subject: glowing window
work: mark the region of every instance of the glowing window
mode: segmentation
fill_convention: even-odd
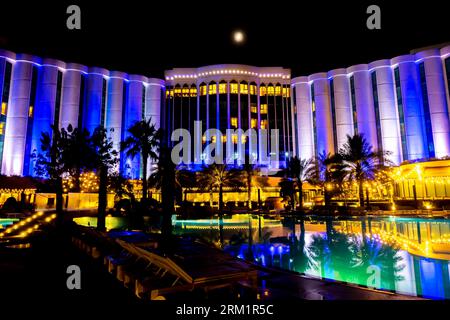
[[[33,106],[29,106],[29,109],[28,116],[31,117],[33,116]]]
[[[232,142],[233,144],[237,144],[238,142],[238,136],[235,134],[233,134],[232,137]]]
[[[210,84],[209,87],[208,91],[209,95],[213,95],[217,93],[217,85],[215,84]]]
[[[0,135],[3,135],[4,133],[4,129],[5,123],[4,122],[0,122]]]
[[[260,107],[260,114],[267,114],[268,112],[268,105],[266,104],[261,104]]]
[[[279,85],[275,87],[275,95],[277,96],[281,96],[281,85],[280,87]]]
[[[257,113],[257,105],[255,104],[251,104],[251,113]]]
[[[265,96],[267,93],[267,88],[264,86],[260,86],[260,96]]]
[[[282,90],[283,94],[282,92],[283,97],[285,97],[289,98],[290,96],[290,89],[285,87],[284,86]]]
[[[238,84],[236,83],[231,83],[230,86],[230,93],[233,94],[237,94],[238,92]]]
[[[211,137],[211,141],[212,143],[216,143],[217,139],[218,138],[214,135],[212,136]]]
[[[1,109],[1,113],[2,115],[6,115],[7,105],[7,103],[6,102],[2,102]]]
[[[257,119],[253,118],[251,118],[251,128],[256,128],[257,126]]]
[[[207,91],[206,90],[206,85],[201,85],[200,88],[200,96],[205,96]]]
[[[182,92],[182,96],[185,97],[189,97],[189,88],[187,87],[183,87]]]
[[[257,89],[256,85],[250,85],[250,95],[256,95]]]
[[[206,143],[206,136],[202,136],[202,143]]]
[[[247,141],[247,136],[243,134],[242,136],[241,134],[241,141],[242,143],[246,143]]]
[[[197,88],[195,87],[191,87],[190,90],[190,96],[192,97],[196,97],[197,95]]]
[[[176,97],[180,97],[181,95],[181,88],[175,88],[174,90],[174,94]]]
[[[225,143],[226,143],[227,139],[226,135],[223,135],[222,138],[222,142]]]
[[[267,93],[269,96],[273,96],[275,93],[275,88],[272,86],[268,86],[267,89]]]
[[[238,123],[238,119],[236,117],[232,117],[230,120],[231,126],[238,128],[237,127]]]
[[[263,129],[267,129],[267,120],[261,120],[260,128]]]
[[[227,84],[225,83],[220,83],[219,86],[219,94],[226,94],[227,92]]]
[[[248,85],[246,84],[240,84],[240,93],[243,94],[248,94]]]

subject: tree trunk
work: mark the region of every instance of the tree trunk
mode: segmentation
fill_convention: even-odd
[[[363,179],[359,180],[359,197],[360,207],[364,207],[364,195],[363,184],[363,180],[361,180]]]
[[[106,218],[107,196],[107,168],[103,167],[102,166],[99,170],[99,192],[98,207],[97,230],[100,231],[105,231],[106,229]]]
[[[251,176],[250,176],[248,177],[247,178],[247,195],[248,203],[248,207],[251,211],[252,207],[251,194],[252,189],[251,180]]]
[[[63,191],[62,178],[58,176],[56,179],[55,194],[56,192],[56,205],[55,203],[57,218],[57,224],[61,224],[63,220]]]
[[[220,244],[223,249],[224,243],[224,239],[223,220],[223,187],[221,184],[219,187],[219,230]]]
[[[302,210],[303,208],[303,197],[302,186],[302,182],[300,182],[298,183],[299,191],[298,190],[299,198],[299,209]]]
[[[148,158],[144,153],[142,157],[143,161],[143,171],[142,190],[142,200],[146,201],[148,196],[148,192],[147,173],[147,162]]]

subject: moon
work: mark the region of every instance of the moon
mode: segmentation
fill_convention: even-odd
[[[238,30],[236,31],[234,31],[233,35],[233,39],[235,43],[239,44],[244,42],[245,36],[243,32]]]

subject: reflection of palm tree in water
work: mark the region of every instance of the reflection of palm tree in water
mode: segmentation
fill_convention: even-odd
[[[309,258],[308,250],[305,246],[305,227],[303,218],[301,218],[299,223],[300,227],[300,232],[298,240],[295,234],[295,221],[293,227],[293,234],[292,241],[290,245],[290,259],[292,259],[292,270],[301,273],[305,273],[309,269],[313,267],[313,266]]]
[[[399,264],[402,259],[398,254],[398,249],[384,244],[381,244],[365,235],[366,226],[364,221],[362,221],[362,236],[348,236],[338,232],[334,228],[327,226],[327,236],[325,237],[319,235],[313,236],[313,240],[309,247],[315,270],[320,270],[322,278],[330,277],[336,280],[357,283],[363,285],[372,285],[369,281],[373,275],[373,271],[368,267],[374,267],[380,271],[380,279],[379,283],[381,288],[389,290],[395,290],[395,283],[403,278],[398,274],[405,266]],[[333,275],[327,275],[326,270],[330,270]]]

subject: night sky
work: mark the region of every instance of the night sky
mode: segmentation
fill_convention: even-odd
[[[95,6],[89,1],[53,1],[26,4],[22,1],[13,1],[9,4],[2,2],[0,12],[0,48],[73,62],[154,77],[163,77],[163,70],[178,67],[195,67],[212,64],[231,63],[247,64],[259,66],[280,66],[292,69],[293,76],[305,75],[409,53],[412,49],[450,41],[449,12],[444,6],[444,1],[425,1],[425,6],[419,6],[413,1],[392,1],[388,2],[372,1],[279,1],[226,1],[184,1],[178,4],[174,1],[97,1]],[[66,7],[71,4],[78,4],[81,8],[82,30],[67,30],[66,25]],[[367,30],[366,25],[366,7],[374,3],[381,7],[382,30]],[[246,36],[245,44],[236,45],[232,40],[232,32],[237,29],[242,30]]]

